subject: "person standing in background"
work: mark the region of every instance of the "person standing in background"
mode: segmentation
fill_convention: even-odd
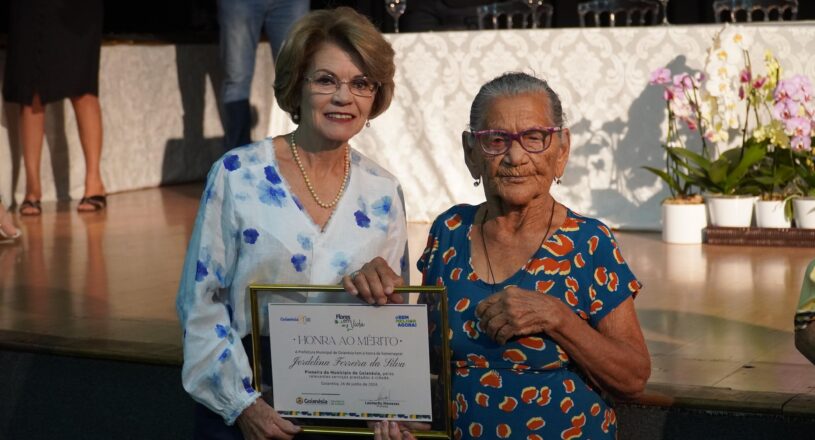
[[[799,300],[794,319],[794,326],[795,344],[798,351],[806,357],[811,362],[815,365],[815,325],[812,324],[815,320],[815,259],[808,266],[804,276]]]
[[[102,118],[98,95],[99,64],[103,16],[103,0],[11,0],[7,58],[2,95],[6,101],[20,104],[20,133],[26,177],[26,193],[20,208],[21,215],[40,215],[42,191],[40,175],[41,157],[45,123],[45,105],[69,97],[75,113],[86,166],[84,194],[77,208],[80,212],[97,211],[106,208],[106,193],[100,170],[102,146]]]
[[[220,51],[225,73],[222,89],[223,97],[223,106],[224,146],[227,151],[233,148],[251,143],[251,115],[249,99],[255,64],[256,49],[259,42],[261,30],[265,32],[270,43],[273,59],[275,59],[290,26],[309,11],[309,0],[218,0],[218,17],[220,28]]]

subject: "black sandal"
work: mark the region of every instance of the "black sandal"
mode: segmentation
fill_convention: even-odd
[[[24,200],[20,205],[18,209],[21,215],[26,216],[38,216],[42,214],[41,201],[39,200]],[[25,208],[26,209],[34,210],[28,212],[24,212]]]
[[[79,201],[78,207],[84,205],[91,205],[94,209],[86,210],[76,209],[80,212],[97,212],[102,210],[106,208],[107,204],[105,195],[93,195],[95,196],[84,197]]]

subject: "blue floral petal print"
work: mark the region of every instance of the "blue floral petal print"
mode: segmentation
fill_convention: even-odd
[[[255,244],[259,235],[258,231],[256,229],[252,228],[248,228],[243,231],[243,235],[244,241],[248,244]]]
[[[216,278],[220,283],[224,283],[225,281],[225,268],[221,265],[219,263],[215,262],[214,264],[215,268],[214,274]]]
[[[252,164],[256,164],[260,163],[260,159],[257,154],[253,153],[249,153],[251,154],[246,155],[245,159],[246,159],[248,163]]]
[[[304,208],[302,204],[299,199],[296,196],[292,195],[292,198],[295,204],[301,212],[302,210],[303,212]]]
[[[222,382],[220,374],[216,372],[211,377],[210,375],[210,380],[212,384],[216,389],[220,389],[222,386]]]
[[[233,320],[233,309],[231,305],[227,304],[225,304],[226,310],[227,308],[227,312],[229,319],[229,321],[232,322]]]
[[[301,254],[296,254],[291,257],[291,262],[297,272],[302,272],[305,268],[305,263],[307,258],[305,255]]]
[[[388,215],[391,209],[392,205],[392,198],[389,196],[383,196],[382,198],[375,202],[372,206],[373,215],[378,216],[384,216]]]
[[[229,358],[231,354],[231,350],[229,348],[225,348],[227,349],[224,349],[220,356],[218,357],[218,361],[223,363],[224,362],[229,359]]]
[[[306,235],[302,233],[301,233],[297,235],[297,240],[298,242],[304,250],[311,250],[313,246],[311,239]]]
[[[196,277],[195,278],[197,282],[202,282],[209,273],[205,264],[205,263],[199,260],[200,261],[197,261],[196,273]]]
[[[282,181],[282,180],[274,166],[266,166],[264,169],[266,179],[274,185],[279,185]]]
[[[370,225],[370,219],[366,214],[359,210],[357,210],[354,214],[356,222],[357,225],[362,228],[368,228]]]
[[[346,254],[342,252],[338,252],[333,256],[331,263],[332,266],[338,269],[337,274],[341,276],[346,274],[350,263],[348,258]]]
[[[217,336],[217,337],[221,338],[225,338],[228,334],[229,332],[227,327],[221,324],[216,324],[214,329]]]
[[[286,197],[286,192],[281,188],[273,186],[267,182],[261,182],[258,189],[260,194],[259,197],[261,202],[268,205],[273,205],[279,207],[283,207],[283,201]]]
[[[215,188],[209,187],[211,188],[207,188],[205,192],[205,203],[209,203],[210,201],[216,193],[214,189]]]
[[[242,383],[245,390],[248,394],[252,394],[255,391],[251,384],[249,377],[245,377],[243,378],[242,379]]]
[[[255,180],[255,176],[249,169],[245,169],[243,173],[241,175],[241,179],[246,182],[246,183],[252,185]]]
[[[229,172],[234,171],[240,168],[241,166],[240,160],[238,155],[232,154],[226,156],[223,161],[224,166]]]

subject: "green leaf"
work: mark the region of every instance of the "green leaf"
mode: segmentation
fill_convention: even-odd
[[[665,149],[672,155],[675,160],[679,160],[679,158],[683,158],[692,162],[702,169],[708,169],[710,166],[710,161],[701,155],[694,152],[685,148],[679,147],[669,147]]]
[[[740,159],[738,159],[739,152],[735,151],[736,154],[731,154],[735,149],[729,150],[721,155],[727,159],[738,161],[726,177],[724,185],[729,190],[725,193],[738,192],[743,183],[742,180],[752,166],[762,160],[766,154],[766,150],[761,144],[750,144],[744,149]]]
[[[643,166],[643,168],[653,173],[658,176],[664,181],[668,184],[675,193],[680,195],[684,195],[684,192],[677,181],[664,171],[663,170],[647,166]]]
[[[721,189],[724,189],[725,180],[727,179],[728,171],[730,164],[725,157],[720,157],[711,164],[709,171],[709,177],[712,183]],[[723,191],[721,192],[727,193],[727,191]]]

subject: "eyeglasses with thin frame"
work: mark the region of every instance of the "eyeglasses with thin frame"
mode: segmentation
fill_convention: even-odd
[[[517,141],[526,152],[533,153],[540,153],[544,151],[551,145],[552,139],[552,135],[562,131],[564,127],[536,127],[518,132],[511,132],[503,130],[483,130],[471,132],[484,153],[491,156],[500,155],[506,153],[511,146],[513,141]]]
[[[371,80],[363,75],[357,76],[345,81],[340,80],[330,72],[319,70],[304,78],[309,83],[310,89],[313,93],[322,94],[333,94],[337,92],[343,84],[347,85],[350,92],[356,96],[365,97],[373,97],[381,86],[379,82]]]

